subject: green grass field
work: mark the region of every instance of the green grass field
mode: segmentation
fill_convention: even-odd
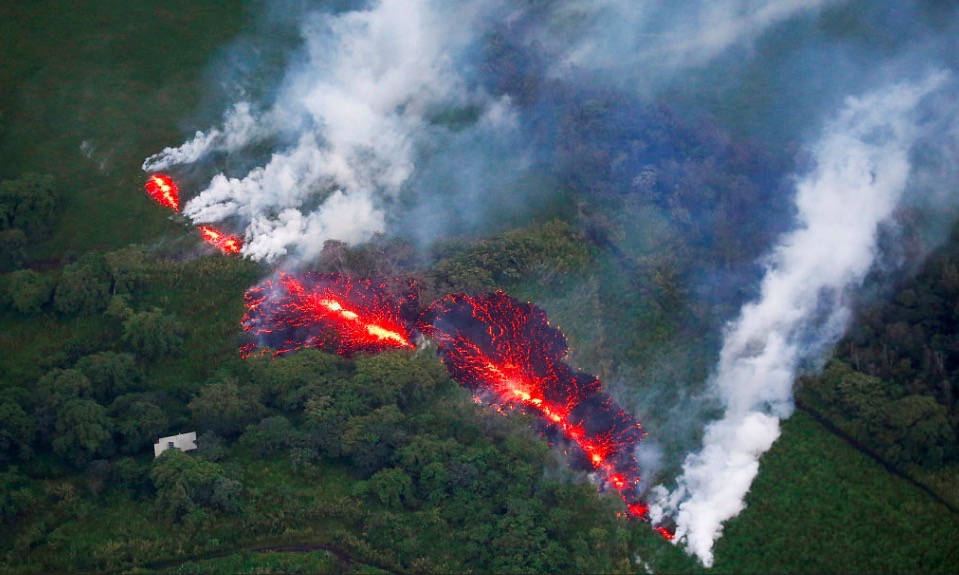
[[[747,507],[740,517],[730,523],[717,546],[716,570],[720,572],[917,573],[949,573],[959,568],[959,547],[950,543],[959,531],[959,516],[931,499],[927,494],[902,479],[891,475],[877,463],[831,435],[805,413],[799,412],[784,423],[783,436],[761,462],[761,470],[746,501]]]
[[[63,200],[55,235],[44,243],[30,247],[32,257],[57,260],[94,249],[116,248],[133,242],[149,243],[170,232],[167,215],[142,197],[145,175],[139,167],[146,156],[183,141],[182,120],[194,115],[205,95],[204,71],[211,57],[239,32],[243,4],[235,0],[202,2],[128,2],[120,0],[66,2],[51,0],[28,3],[12,2],[0,5],[0,122],[3,128],[0,144],[0,177],[11,178],[30,171],[54,174]]]

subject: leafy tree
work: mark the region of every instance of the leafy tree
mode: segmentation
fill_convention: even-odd
[[[153,467],[149,464],[143,463],[132,457],[122,457],[112,462],[112,471],[111,478],[121,488],[128,489],[133,493],[139,495],[145,495],[152,490],[152,483],[149,475]]]
[[[57,284],[54,300],[54,306],[57,311],[64,314],[71,314],[92,315],[103,311],[108,305],[111,285],[109,273],[103,256],[99,254],[87,254],[75,263],[65,266],[62,274]]]
[[[32,444],[36,434],[36,425],[32,418],[17,402],[6,400],[0,403],[0,461],[5,461],[15,453],[20,459],[29,459],[32,454]]]
[[[132,389],[136,389],[142,381],[142,373],[133,356],[129,353],[99,352],[82,358],[76,363],[75,368],[87,376],[92,385],[94,397],[102,401],[108,401]]]
[[[274,455],[278,452],[293,445],[298,437],[297,431],[286,417],[280,416],[272,416],[264,419],[257,424],[248,426],[240,439],[241,444],[250,447],[258,457],[268,457]]]
[[[535,273],[543,280],[580,269],[590,260],[590,253],[584,238],[576,234],[567,222],[553,220],[540,226],[512,231],[495,238],[484,240],[471,245],[452,243],[447,246],[447,253],[431,269],[432,281],[440,287],[440,291],[484,291],[517,280],[527,274]]]
[[[818,409],[826,412],[837,425],[893,465],[915,464],[935,469],[957,458],[956,434],[949,420],[947,408],[928,395],[911,394],[904,396],[900,387],[855,370],[841,360],[832,360],[820,377],[804,379],[800,390],[801,399],[811,402]]]
[[[39,498],[32,488],[30,480],[19,472],[18,468],[14,466],[0,471],[0,519],[5,523],[10,523],[29,512],[38,502]]]
[[[307,423],[304,428],[303,446],[309,453],[299,453],[295,454],[305,464],[311,461],[310,453],[320,454],[338,458],[342,453],[342,437],[349,415],[341,410],[333,398],[329,394],[308,400],[306,407],[306,413]]]
[[[218,464],[194,457],[175,449],[169,449],[156,459],[150,477],[157,491],[156,503],[162,514],[176,521],[200,507],[217,508],[227,511],[238,509],[243,486],[239,482],[225,476],[223,470]]]
[[[0,230],[15,228],[21,229],[29,237],[34,237],[48,232],[58,207],[58,200],[52,176],[27,173],[17,179],[0,182]]]
[[[209,501],[213,493],[213,485],[216,479],[222,476],[222,471],[217,464],[192,457],[176,449],[168,449],[156,459],[150,477],[157,491],[156,503],[162,514],[176,520],[190,512],[198,506]]]
[[[880,445],[885,457],[901,462],[922,462],[925,467],[933,469],[956,458],[955,447],[942,448],[955,443],[942,425],[941,409],[934,407],[930,400],[945,409],[953,437],[959,434],[959,347],[959,258],[959,225],[955,225],[949,240],[931,255],[912,277],[899,282],[899,289],[889,298],[882,298],[878,304],[861,306],[849,335],[836,348],[838,357],[858,372],[878,378],[893,391],[884,400],[880,417],[882,429],[871,429],[864,434],[853,434],[866,444]],[[890,283],[888,275],[878,271],[867,279],[865,292]],[[926,435],[926,445],[936,446],[927,451],[920,440],[907,441],[904,436]],[[846,422],[835,418],[834,423],[842,427]]]
[[[210,504],[214,507],[228,513],[237,511],[242,509],[244,492],[242,482],[225,476],[222,476],[215,479],[213,485],[213,490],[210,500]]]
[[[208,461],[214,462],[218,462],[222,460],[227,456],[228,450],[224,440],[212,431],[208,430],[198,435],[196,443],[198,448],[192,453]]]
[[[339,356],[313,349],[309,349],[275,359],[265,358],[256,358],[252,361],[254,376],[258,386],[264,390],[264,400],[267,404],[286,410],[302,409],[309,398],[319,395],[328,394],[337,381],[348,378],[352,370],[350,363]]]
[[[449,437],[440,438],[420,433],[411,438],[410,442],[397,451],[397,459],[400,465],[410,473],[417,474],[430,464],[438,463],[445,469],[452,457],[462,448],[460,443]]]
[[[411,507],[415,505],[416,501],[413,491],[413,483],[411,478],[404,470],[397,468],[387,468],[379,471],[372,475],[367,483],[367,491],[371,493],[385,505],[393,509],[400,509],[404,507]]]
[[[448,469],[446,464],[437,461],[430,463],[423,467],[419,474],[418,480],[416,484],[417,493],[421,498],[429,501],[434,504],[440,502],[448,496],[448,487],[450,483],[450,479]]]
[[[97,455],[109,455],[111,434],[113,426],[105,408],[92,400],[84,399],[74,399],[66,402],[57,413],[56,426],[56,436],[53,442],[53,449],[59,455],[77,465],[82,465],[92,460]]]
[[[388,405],[376,409],[368,414],[350,418],[347,422],[342,438],[342,449],[344,454],[349,456],[353,464],[362,475],[369,476],[393,462],[394,450],[406,443],[407,433],[403,426],[405,416],[396,405]]]
[[[134,395],[120,396],[110,407],[110,412],[116,422],[116,430],[120,437],[119,442],[120,451],[124,453],[137,453],[150,445],[169,428],[169,419],[164,411],[154,403],[141,396]]]
[[[240,432],[249,424],[261,418],[265,410],[259,398],[258,390],[253,387],[240,387],[234,382],[206,384],[188,405],[194,419],[201,428],[211,430],[222,436],[234,435]]]
[[[112,282],[111,295],[131,293],[145,279],[147,270],[145,253],[143,247],[138,245],[130,245],[120,249],[106,253],[104,257]]]
[[[74,369],[64,369],[55,368],[44,375],[37,383],[37,388],[43,392],[51,395],[51,401],[58,405],[71,399],[88,398],[92,395],[92,385],[90,381],[81,371]]]
[[[311,478],[317,477],[321,472],[319,465],[323,458],[321,452],[308,446],[297,446],[290,449],[289,458],[294,472],[304,477]]]
[[[957,455],[956,436],[949,422],[947,409],[935,401],[932,397],[920,395],[909,395],[893,402],[887,409],[885,416],[885,422],[891,433],[884,433],[876,439],[886,444],[885,455],[895,464],[912,463],[932,469],[941,467],[944,463],[955,460]]]
[[[19,270],[7,275],[7,289],[15,309],[22,313],[30,314],[39,312],[50,300],[53,293],[55,282],[50,276],[31,270]]]
[[[151,311],[136,312],[124,320],[122,339],[131,345],[135,351],[145,359],[153,360],[174,355],[180,351],[183,343],[184,328],[176,318],[165,314],[160,310],[155,308]]]
[[[879,416],[889,399],[889,395],[880,379],[854,371],[847,365],[837,362],[829,372],[829,376],[835,379],[839,405],[850,417],[866,421],[873,420]]]
[[[28,242],[26,234],[20,229],[13,228],[11,229],[0,230],[0,245],[4,246],[4,250],[0,250],[0,272],[14,270],[20,268],[26,259],[26,247]]]
[[[498,519],[491,542],[491,549],[493,557],[492,567],[495,572],[520,572],[538,573],[546,570],[542,554],[549,542],[546,531],[535,519],[543,512],[542,505],[539,499],[534,497],[510,498],[507,502],[506,513]]]
[[[440,363],[431,358],[411,356],[408,352],[399,351],[360,357],[355,360],[356,372],[351,382],[351,388],[366,398],[370,406],[380,406],[398,402],[402,405],[423,401],[439,384],[449,380]]]
[[[99,495],[111,479],[113,471],[111,463],[107,460],[103,459],[98,459],[90,462],[86,470],[86,474],[87,486],[92,494]]]
[[[122,322],[130,318],[134,313],[130,303],[130,294],[118,294],[111,297],[104,314],[107,317],[118,319]]]

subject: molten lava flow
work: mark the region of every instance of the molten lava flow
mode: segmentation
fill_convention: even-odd
[[[544,431],[570,447],[571,465],[595,471],[607,485],[619,492],[633,517],[648,521],[648,509],[635,493],[640,480],[638,465],[633,452],[645,434],[634,418],[600,390],[602,384],[594,376],[577,372],[562,361],[568,351],[566,340],[559,330],[550,326],[544,312],[531,304],[524,304],[500,291],[476,297],[453,295],[433,304],[423,314],[419,327],[427,335],[436,340],[445,365],[453,378],[472,391],[477,398],[494,406],[519,408],[540,418]]]
[[[675,538],[675,533],[667,527],[661,526],[657,526],[652,528],[661,536],[665,539],[670,541]]]
[[[649,522],[648,507],[637,492],[640,476],[634,450],[645,434],[638,422],[601,389],[601,382],[594,376],[578,372],[562,361],[568,353],[567,341],[559,330],[550,326],[544,312],[531,304],[522,304],[501,291],[476,297],[455,294],[431,305],[419,317],[419,330],[436,340],[444,363],[453,378],[474,393],[474,398],[500,409],[513,407],[538,416],[543,432],[566,446],[573,466],[594,471],[606,486],[616,490],[627,505],[628,516]],[[275,356],[307,348],[319,348],[348,356],[359,351],[376,352],[394,348],[412,348],[412,328],[403,321],[404,308],[384,286],[365,281],[352,281],[336,274],[307,273],[300,275],[282,274],[279,279],[265,281],[247,291],[243,326],[256,340],[240,349],[245,358],[259,347],[272,349]],[[672,539],[674,533],[667,527],[654,527],[663,538]],[[410,290],[405,307],[416,307],[415,291]]]
[[[239,236],[227,235],[212,227],[201,224],[198,228],[204,240],[226,253],[234,254],[239,253],[242,247],[242,240]]]
[[[402,320],[398,303],[384,287],[368,281],[353,281],[337,274],[306,273],[301,275],[282,274],[278,280],[268,280],[248,290],[246,294],[247,309],[242,326],[255,337],[256,343],[244,347],[241,352],[246,357],[258,347],[271,348],[276,356],[306,348],[318,348],[348,356],[358,352],[376,352],[396,348],[413,348],[411,341],[412,329]]]
[[[162,205],[170,208],[179,212],[179,190],[175,182],[169,176],[162,174],[154,174],[145,184],[146,191],[149,196]],[[234,254],[239,253],[242,248],[242,240],[239,236],[227,235],[210,226],[201,225],[197,227],[204,240],[213,245],[225,253]]]
[[[149,196],[162,205],[179,212],[179,190],[175,182],[169,176],[162,174],[155,174],[145,183],[145,190]]]

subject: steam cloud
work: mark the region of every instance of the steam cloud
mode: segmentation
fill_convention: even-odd
[[[816,360],[843,335],[849,314],[845,296],[860,285],[874,260],[880,223],[889,220],[908,186],[911,172],[910,151],[920,135],[918,110],[922,99],[945,84],[947,76],[941,71],[916,84],[899,84],[861,98],[850,98],[840,116],[827,127],[825,134],[813,149],[817,168],[797,183],[798,227],[782,239],[769,258],[758,301],[746,305],[726,333],[713,384],[725,406],[725,417],[707,426],[701,452],[687,456],[677,489],[669,495],[660,489],[660,511],[677,515],[677,534],[707,567],[713,563],[712,547],[726,521],[743,511],[743,500],[759,468],[759,459],[780,435],[779,421],[792,413],[792,385],[801,362]]]

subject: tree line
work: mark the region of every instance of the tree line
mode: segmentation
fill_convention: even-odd
[[[958,226],[947,242],[930,256],[914,276],[901,279],[890,297],[860,304],[850,332],[836,347],[835,356],[820,376],[805,378],[799,389],[799,398],[827,415],[834,423],[892,464],[901,467],[915,466],[929,470],[940,469],[959,460],[959,336],[959,230]],[[875,277],[870,281],[877,283],[886,278]]]

